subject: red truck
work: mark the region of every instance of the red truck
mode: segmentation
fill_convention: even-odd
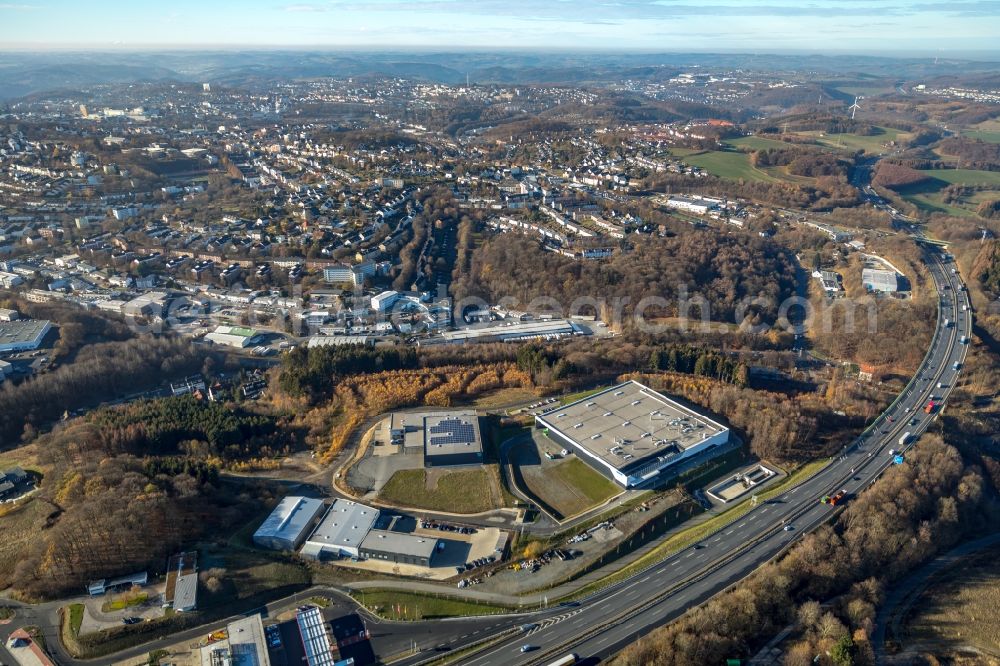
[[[924,409],[925,413],[929,413],[927,414],[933,413],[937,405],[936,404],[933,400],[930,400]]]
[[[824,496],[821,500],[822,503],[827,504],[834,506],[844,501],[847,495],[846,489],[842,489],[835,494],[831,496]]]

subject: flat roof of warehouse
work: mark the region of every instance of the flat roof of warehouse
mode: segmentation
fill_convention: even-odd
[[[357,549],[374,524],[379,514],[379,510],[368,506],[343,499],[336,499],[308,541],[331,547],[340,547]]]
[[[615,469],[621,469],[635,464],[639,460],[653,455],[678,454],[729,428],[635,381],[631,381],[610,388],[538,416],[537,420],[544,426],[559,433]]]
[[[39,338],[50,324],[49,320],[33,320],[21,319],[8,322],[0,322],[0,344],[25,343],[32,342]]]

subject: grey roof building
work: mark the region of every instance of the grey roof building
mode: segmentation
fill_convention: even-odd
[[[457,412],[425,415],[423,424],[425,467],[468,465],[482,464],[483,459],[483,449],[478,418],[474,411],[469,410]]]
[[[17,320],[9,322],[0,322],[0,352],[13,352],[38,349],[45,336],[51,328],[51,323],[46,320]]]
[[[427,567],[431,566],[431,561],[437,549],[439,540],[435,538],[382,530],[371,530],[360,545],[360,555],[366,558]]]
[[[301,555],[315,559],[323,559],[341,557],[358,557],[360,544],[371,529],[380,514],[378,510],[368,506],[343,499],[336,499],[313,533],[306,541],[302,548]]]
[[[864,268],[862,272],[862,282],[864,287],[870,291],[882,293],[892,293],[898,290],[897,274],[893,271],[887,270]]]
[[[306,497],[288,496],[281,501],[253,535],[253,542],[260,547],[276,550],[295,550],[300,546],[325,506],[321,500]]]

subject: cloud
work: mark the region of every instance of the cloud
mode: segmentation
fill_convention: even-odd
[[[0,4],[0,11],[31,11],[41,8],[36,5],[16,4]]]

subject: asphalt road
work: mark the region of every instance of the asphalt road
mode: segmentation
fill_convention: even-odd
[[[818,500],[844,488],[850,496],[864,490],[894,461],[890,452],[904,450],[931,425],[940,408],[929,414],[923,409],[933,397],[938,405],[945,401],[957,380],[968,347],[959,338],[971,335],[971,313],[967,296],[950,263],[943,263],[939,249],[926,249],[925,258],[940,295],[938,325],[932,344],[916,376],[892,404],[868,429],[821,472],[773,500],[756,508],[702,541],[623,582],[581,601],[579,607],[564,609],[540,621],[538,629],[517,634],[461,661],[468,666],[546,663],[572,651],[584,659],[604,659],[654,628],[662,625],[738,581],[782,552],[800,535],[827,521],[834,509]],[[524,644],[537,648],[522,654]]]

